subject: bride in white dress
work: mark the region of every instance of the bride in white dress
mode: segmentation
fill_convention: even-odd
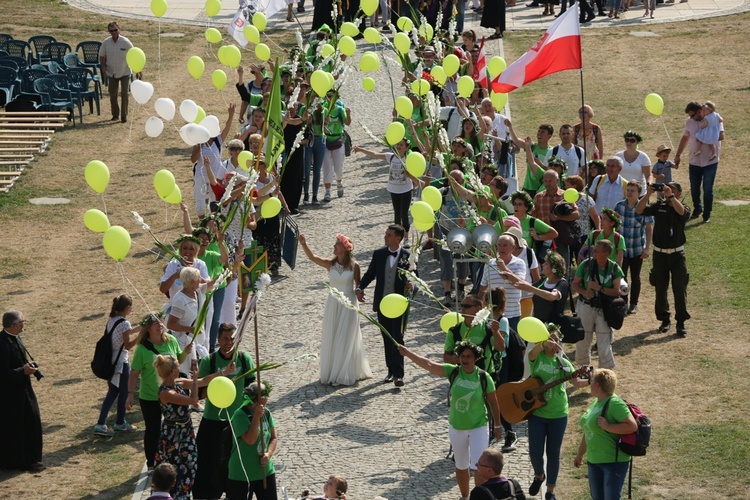
[[[320,379],[322,384],[343,385],[354,385],[357,381],[372,377],[372,375],[362,339],[357,311],[348,308],[342,304],[329,292],[324,312],[320,359]],[[354,290],[360,281],[361,271],[352,254],[353,245],[345,235],[337,234],[332,258],[325,258],[315,255],[309,248],[304,234],[300,234],[299,241],[306,255],[311,261],[328,270],[330,286],[340,291],[355,307],[359,307]]]

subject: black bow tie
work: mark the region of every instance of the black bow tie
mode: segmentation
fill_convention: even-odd
[[[392,251],[388,250],[389,255],[395,257],[397,257],[398,253],[398,251]]]

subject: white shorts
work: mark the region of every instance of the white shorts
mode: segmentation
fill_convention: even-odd
[[[485,425],[481,427],[469,430],[458,430],[449,425],[449,438],[453,449],[455,466],[456,469],[465,470],[470,468],[476,469],[475,465],[479,459],[483,451],[488,447],[489,439],[489,427]]]

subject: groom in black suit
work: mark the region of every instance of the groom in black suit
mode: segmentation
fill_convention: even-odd
[[[409,270],[408,260],[410,253],[400,246],[405,234],[404,228],[396,223],[388,226],[384,238],[385,246],[374,251],[368,269],[361,279],[355,292],[359,301],[364,302],[364,290],[372,281],[376,280],[373,302],[373,310],[377,312],[377,318],[380,323],[399,344],[403,344],[402,316],[393,319],[385,317],[380,311],[380,301],[387,295],[393,293],[405,294],[411,285],[398,270],[403,269]],[[383,383],[389,383],[393,381],[396,387],[402,387],[404,383],[404,359],[394,344],[383,334],[386,364],[388,368],[388,374]]]

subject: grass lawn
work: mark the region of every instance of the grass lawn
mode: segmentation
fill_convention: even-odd
[[[643,27],[583,31],[585,100],[597,112],[594,121],[603,126],[606,155],[623,149],[622,133],[631,128],[645,137],[641,147],[653,158],[658,144],[678,143],[685,122],[684,105],[691,100],[713,100],[727,128],[717,182],[715,210],[710,224],[688,224],[690,335],[685,339],[654,333],[651,287],[645,287],[641,311],[617,337],[614,347],[618,362],[619,394],[639,404],[653,420],[654,432],[648,456],[637,460],[634,472],[635,498],[745,497],[750,481],[745,469],[750,430],[747,414],[750,398],[744,390],[746,355],[742,350],[750,317],[750,268],[737,252],[745,236],[738,226],[749,219],[750,208],[722,206],[720,199],[750,199],[750,182],[744,172],[743,147],[750,136],[750,71],[743,51],[750,26],[750,14],[648,27],[658,37],[640,38],[629,34]],[[172,170],[185,195],[191,179],[188,149],[179,137],[177,121],[168,124],[158,142],[145,137],[142,127],[152,103],[140,108],[132,99],[128,125],[108,123],[109,106],[105,95],[101,117],[84,115],[84,123],[55,134],[50,150],[29,169],[8,195],[0,195],[0,247],[1,309],[18,308],[30,319],[25,345],[42,361],[47,378],[35,385],[43,417],[47,471],[37,475],[0,471],[0,496],[10,498],[32,493],[48,498],[129,497],[142,464],[142,443],[123,435],[106,442],[91,436],[105,386],[91,375],[88,363],[113,296],[131,287],[103,252],[100,237],[83,228],[82,214],[90,208],[102,208],[101,200],[83,182],[83,168],[92,159],[102,159],[113,173],[106,199],[110,220],[133,231],[133,250],[121,266],[149,304],[160,303],[156,285],[164,261],[156,262],[147,238],[135,229],[128,211],[135,209],[148,218],[157,235],[171,235],[180,211],[153,204],[152,175],[162,167]],[[169,96],[177,103],[189,97],[224,121],[227,105],[236,100],[233,73],[225,90],[218,92],[204,78],[199,82],[188,76],[185,66],[188,56],[199,55],[205,59],[207,74],[218,66],[199,27],[161,25],[161,31],[184,35],[161,38],[159,61],[157,23],[123,20],[123,34],[148,54],[145,78],[156,86],[155,97]],[[23,39],[46,32],[75,46],[79,41],[105,38],[108,18],[83,12],[53,0],[29,0],[23,3],[0,0],[2,31]],[[532,136],[540,123],[575,123],[580,102],[579,73],[565,71],[512,93],[510,101],[516,131]],[[558,488],[561,498],[586,498],[585,470],[573,470],[572,464],[580,434],[577,421],[590,400],[585,393],[571,397],[571,415]],[[507,61],[515,60],[535,42],[540,33],[510,32],[504,40]],[[650,92],[660,93],[666,104],[662,119],[646,112],[643,99]],[[72,204],[54,207],[29,205],[27,199],[40,196],[70,198]],[[675,178],[688,190],[687,155]],[[130,414],[141,427],[140,412]]]

